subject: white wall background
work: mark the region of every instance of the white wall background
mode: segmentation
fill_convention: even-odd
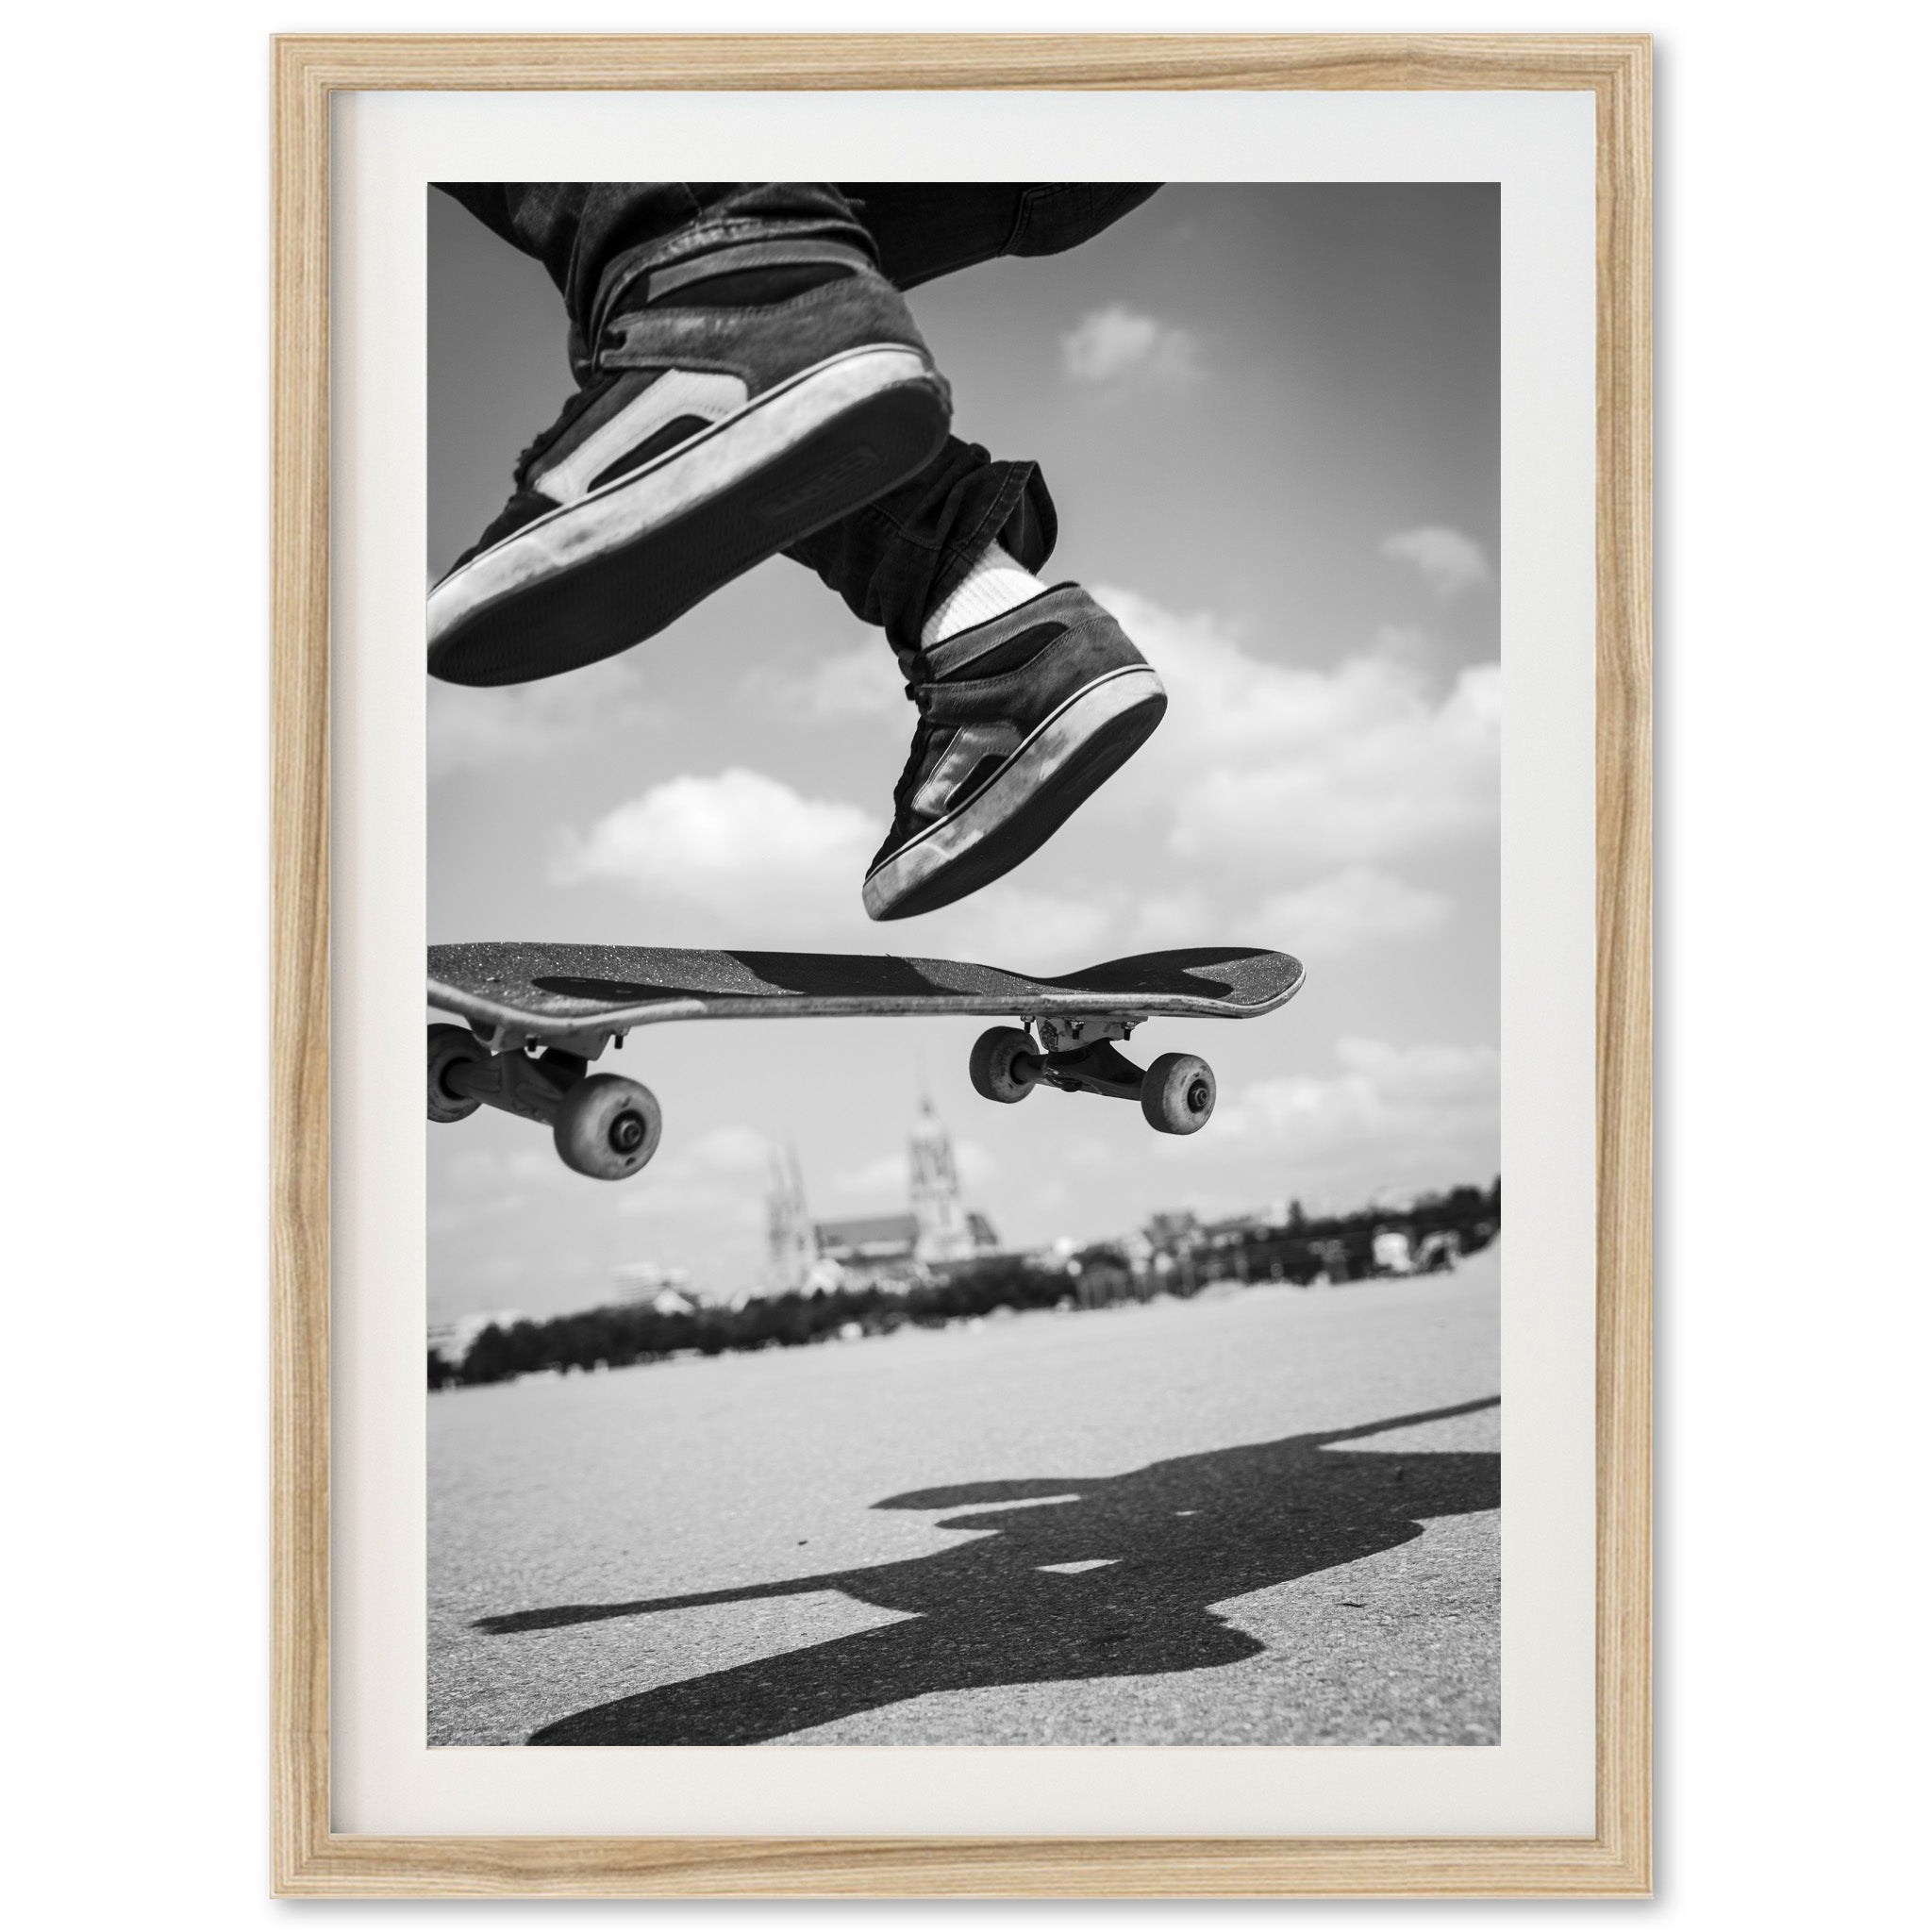
[[[1924,934],[1927,522],[1923,17],[1859,0],[1829,8],[1656,1],[1648,8],[1413,1],[1374,21],[1228,4],[1210,9],[999,4],[921,16],[924,25],[1649,27],[1659,35],[1660,1910],[1675,1924],[1808,1923],[1824,1907],[1889,1922],[1909,1896],[1906,1834],[1920,1823],[1927,1056],[1914,941]],[[266,1923],[267,33],[274,28],[698,27],[799,24],[783,8],[309,2],[31,11],[9,36],[1,820],[15,940],[6,947],[8,1881],[24,1924]],[[813,11],[836,26],[905,25],[904,8],[868,3]]]

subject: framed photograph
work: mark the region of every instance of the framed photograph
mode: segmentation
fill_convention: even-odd
[[[1649,45],[1645,37],[393,38],[275,42],[275,1886],[286,1895],[1634,1895],[1650,1878]]]

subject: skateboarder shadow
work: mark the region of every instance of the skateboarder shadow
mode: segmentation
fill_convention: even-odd
[[[555,1745],[754,1744],[936,1691],[1191,1671],[1236,1663],[1266,1647],[1214,1615],[1211,1605],[1393,1548],[1421,1535],[1424,1519],[1498,1507],[1501,1460],[1495,1452],[1338,1450],[1351,1440],[1496,1407],[1492,1397],[1342,1429],[1176,1457],[1114,1477],[991,1481],[896,1494],[876,1507],[920,1510],[976,1508],[938,1526],[978,1532],[970,1542],[916,1558],[735,1589],[611,1604],[558,1607],[482,1618],[475,1628],[504,1635],[681,1608],[837,1590],[861,1602],[909,1614],[892,1624],[666,1685],[582,1710],[539,1729],[528,1741]]]

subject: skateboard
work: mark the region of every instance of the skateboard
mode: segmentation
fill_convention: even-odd
[[[1153,1128],[1172,1135],[1196,1133],[1213,1114],[1217,1086],[1207,1061],[1190,1053],[1164,1053],[1142,1070],[1119,1050],[1137,1026],[1155,1017],[1254,1018],[1283,1007],[1304,981],[1302,963],[1283,953],[1235,947],[1179,949],[1118,959],[1049,979],[944,959],[505,942],[438,945],[428,949],[428,1006],[468,1023],[428,1027],[427,1109],[430,1121],[455,1122],[488,1105],[550,1126],[559,1157],[574,1171],[601,1179],[624,1179],[647,1164],[661,1140],[662,1111],[648,1088],[622,1074],[591,1073],[589,1064],[636,1028],[679,1020],[929,1015],[1009,1016],[1018,1023],[984,1031],[969,1056],[971,1082],[985,1099],[1014,1105],[1039,1086],[1135,1101]]]

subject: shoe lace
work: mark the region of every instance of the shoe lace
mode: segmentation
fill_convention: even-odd
[[[893,791],[894,819],[905,813],[925,760],[930,708],[935,688],[930,684],[922,684],[909,677],[904,688],[906,696],[915,705],[919,714],[907,761]]]

